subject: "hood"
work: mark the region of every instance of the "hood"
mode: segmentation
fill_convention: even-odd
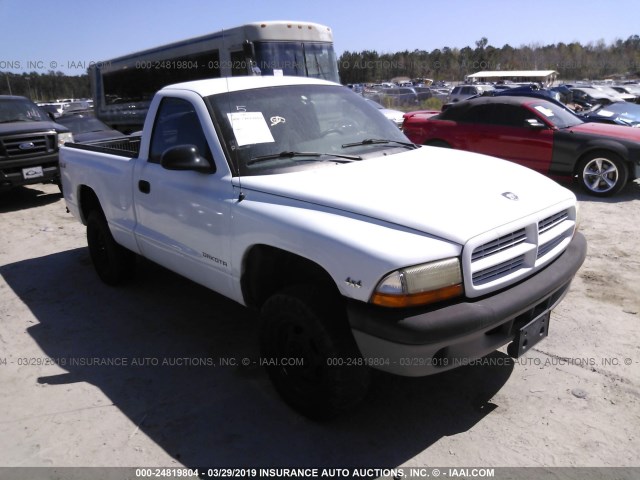
[[[57,123],[50,121],[17,121],[19,122],[0,123],[0,134],[16,134],[40,132],[51,130],[55,130],[59,133],[69,132],[69,129]]]
[[[616,125],[593,122],[587,122],[568,129],[571,132],[587,134],[619,139],[628,140],[636,142],[640,142],[640,130],[621,125]]]
[[[534,171],[500,159],[463,151],[433,147],[423,147],[403,153],[287,174],[241,177],[242,187],[249,197],[251,190],[281,196],[357,214],[400,225],[461,244],[482,233],[567,200],[575,199],[573,193]],[[509,194],[515,194],[519,200],[509,200]]]

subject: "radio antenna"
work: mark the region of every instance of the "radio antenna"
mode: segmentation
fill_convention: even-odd
[[[240,164],[237,152],[238,149],[236,140],[232,139],[230,143],[231,147],[231,163],[235,166],[237,174],[239,191],[238,202],[241,202],[245,197],[242,187]],[[228,114],[232,112],[232,108],[230,96],[229,77],[226,71],[223,67],[223,65],[230,65],[230,62],[223,61],[225,62],[220,62],[220,68],[224,75],[227,93],[228,111],[226,121],[230,121],[232,133],[235,132],[233,125],[233,116]],[[225,29],[222,29],[222,51],[226,53],[230,51],[226,46],[226,33]],[[225,121],[223,118],[221,121]]]

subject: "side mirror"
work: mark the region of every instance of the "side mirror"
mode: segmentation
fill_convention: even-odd
[[[161,163],[162,167],[168,170],[183,171],[194,171],[209,174],[215,172],[215,168],[208,159],[201,156],[195,145],[179,145],[168,149],[161,155]]]
[[[547,128],[545,124],[534,118],[530,118],[525,120],[525,126],[532,129],[537,130],[539,130]]]

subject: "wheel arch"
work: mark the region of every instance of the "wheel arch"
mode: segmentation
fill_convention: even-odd
[[[580,166],[583,160],[587,157],[601,152],[604,155],[608,153],[613,153],[619,157],[627,166],[629,170],[633,166],[629,156],[629,149],[623,144],[618,142],[606,140],[587,144],[579,153],[574,164],[573,173],[574,176],[580,176]]]
[[[90,187],[85,185],[80,185],[78,192],[78,196],[79,210],[83,224],[87,224],[89,216],[94,210],[98,210],[104,214],[100,201],[94,190]]]
[[[590,150],[579,157],[576,163],[575,172],[574,176],[582,188],[589,194],[600,197],[611,196],[616,194],[623,189],[634,170],[631,160],[612,149],[601,148]],[[596,159],[600,159],[609,163],[614,168],[606,167],[602,171],[599,163],[596,171],[592,170],[591,166]],[[604,184],[608,187],[601,188]]]
[[[259,309],[268,298],[275,293],[287,287],[300,284],[315,284],[329,289],[337,296],[341,296],[337,286],[328,271],[317,263],[305,257],[279,248],[263,244],[258,244],[251,247],[246,253],[242,261],[241,289],[245,304],[250,307]]]

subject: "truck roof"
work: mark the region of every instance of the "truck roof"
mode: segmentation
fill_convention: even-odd
[[[204,97],[211,95],[235,91],[269,87],[285,86],[292,85],[329,85],[338,86],[338,84],[324,80],[305,77],[291,76],[243,76],[241,77],[229,77],[200,80],[180,83],[167,86],[160,90],[161,92],[169,90],[190,90]]]

